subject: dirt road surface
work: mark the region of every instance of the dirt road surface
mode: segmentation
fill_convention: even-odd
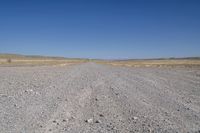
[[[67,66],[19,67],[0,67],[0,132],[3,133],[118,133],[151,132],[171,132],[173,133],[178,132],[182,133],[191,132],[191,133],[200,132],[200,69],[196,68],[131,68],[119,67],[88,63],[71,66]]]

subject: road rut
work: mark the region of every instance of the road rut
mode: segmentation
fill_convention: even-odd
[[[66,66],[22,67],[0,67],[0,132],[5,133],[82,133],[91,133],[95,132],[102,133],[122,133],[145,132],[200,132],[200,69],[196,68],[133,68],[119,67],[89,63],[71,66]]]

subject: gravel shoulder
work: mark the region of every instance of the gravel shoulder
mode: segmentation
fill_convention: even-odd
[[[80,65],[68,66],[18,67],[0,67],[0,132],[5,133],[84,133],[109,133],[158,132],[187,132],[196,133],[200,132],[200,68],[135,68],[119,67],[90,63],[78,64]]]

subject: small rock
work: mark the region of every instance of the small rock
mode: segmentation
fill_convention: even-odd
[[[88,122],[88,123],[92,123],[93,121],[93,119],[89,119]]]
[[[62,122],[66,122],[66,120],[64,118]]]
[[[138,117],[133,117],[133,120],[138,120]]]
[[[93,121],[92,117],[91,119],[85,120],[86,123],[92,123]]]
[[[100,121],[98,120],[96,120],[95,123],[100,123]]]
[[[67,131],[68,130],[65,126],[63,129],[63,131]]]
[[[56,120],[54,120],[53,123],[56,123]]]
[[[71,121],[75,119],[72,115],[68,120]]]
[[[98,115],[101,117],[104,117],[104,115],[102,114]]]

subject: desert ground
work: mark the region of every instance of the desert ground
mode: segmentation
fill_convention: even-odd
[[[148,65],[136,67],[127,67],[127,64],[114,65],[110,63],[105,63],[87,62],[85,63],[76,63],[72,65],[32,66],[6,66],[10,63],[5,64],[0,67],[0,132],[3,133],[144,133],[159,133],[163,132],[170,133],[200,133],[200,67],[166,67],[157,67]]]
[[[40,56],[30,56],[14,54],[0,54],[0,66],[11,66],[9,67],[16,66],[48,66],[57,65],[55,66],[62,65],[60,66],[72,65],[86,62],[89,60],[85,59],[70,58],[58,57]]]
[[[184,68],[186,67],[190,67],[194,68],[195,67],[199,67],[200,65],[200,58],[182,58],[178,59],[144,59],[138,60],[140,59],[136,60],[116,60],[110,61],[106,60],[102,61],[104,60],[99,60],[95,61],[96,63],[107,64],[117,66],[135,67],[169,67],[174,68],[172,67],[177,67],[181,68],[180,67]]]

